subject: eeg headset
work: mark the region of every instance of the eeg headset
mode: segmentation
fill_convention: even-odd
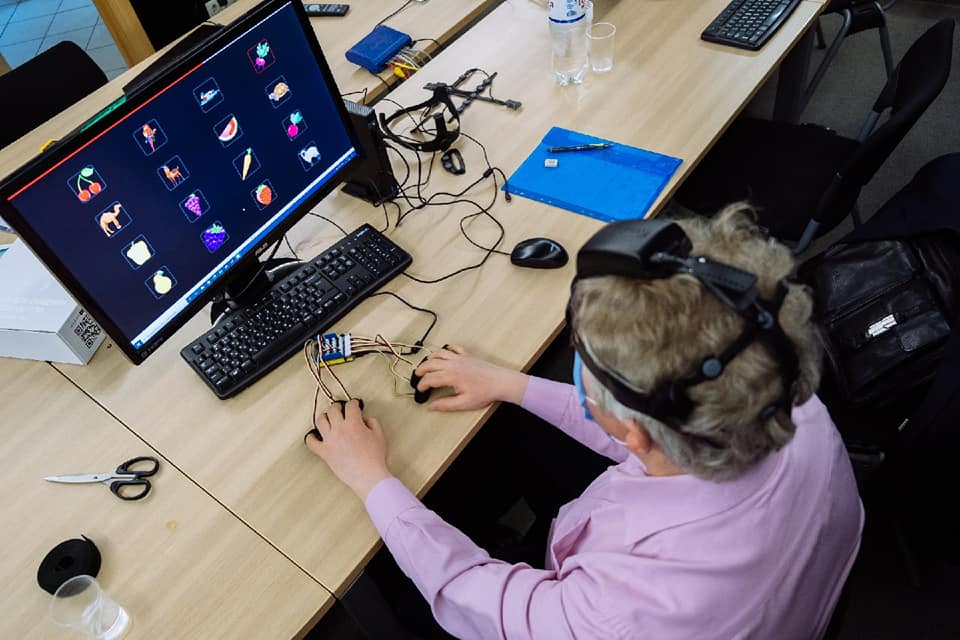
[[[624,406],[657,419],[674,430],[704,441],[714,447],[723,446],[712,439],[684,431],[684,425],[696,406],[688,392],[689,388],[702,382],[718,378],[732,359],[756,340],[763,344],[779,364],[783,377],[783,391],[780,397],[761,411],[759,418],[766,421],[780,409],[790,413],[794,384],[799,375],[798,358],[793,344],[780,327],[777,316],[787,292],[787,285],[781,280],[773,302],[762,299],[756,286],[757,276],[752,273],[690,253],[692,244],[680,225],[666,220],[630,220],[610,223],[593,236],[577,253],[577,272],[570,291],[580,280],[609,275],[645,280],[663,279],[682,273],[692,275],[708,290],[743,319],[743,328],[739,336],[718,354],[706,355],[695,370],[676,380],[663,381],[650,391],[641,391],[615,371],[608,369],[595,357],[587,343],[572,328],[572,309],[568,303],[567,316],[574,347],[593,376]]]
[[[445,151],[456,141],[460,134],[460,121],[459,114],[450,97],[449,93],[445,87],[436,87],[433,91],[433,95],[427,100],[407,108],[400,109],[387,117],[381,112],[380,117],[380,124],[384,135],[399,145],[412,150],[428,152],[437,151]],[[439,106],[445,107],[450,114],[451,120],[456,122],[456,129],[448,130],[443,111],[434,113],[432,118],[435,130],[435,136],[432,140],[418,141],[408,136],[402,136],[392,131],[389,125],[398,118],[405,116],[413,117],[413,114],[422,110],[428,112]],[[423,127],[424,122],[420,122],[412,131],[426,132]]]

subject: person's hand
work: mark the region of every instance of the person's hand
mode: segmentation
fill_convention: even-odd
[[[381,480],[391,476],[386,464],[386,441],[379,421],[375,418],[366,418],[362,416],[358,400],[353,399],[346,403],[334,403],[317,419],[317,428],[323,440],[318,439],[313,431],[309,432],[304,440],[307,447],[327,463],[335,475],[363,500],[374,486]]]
[[[458,411],[480,409],[496,401],[504,401],[520,404],[526,389],[528,377],[521,372],[498,366],[468,355],[460,346],[448,345],[443,349],[432,353],[414,372],[421,378],[416,388],[420,391],[443,387],[452,387],[454,395],[431,401],[428,406],[432,411]]]

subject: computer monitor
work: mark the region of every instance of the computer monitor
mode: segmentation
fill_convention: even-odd
[[[50,150],[43,153],[0,185],[0,213],[134,363],[140,363],[232,280],[250,279],[259,256],[340,182],[357,154],[358,143],[331,73],[299,0],[267,0],[136,90],[134,94],[121,98]]]

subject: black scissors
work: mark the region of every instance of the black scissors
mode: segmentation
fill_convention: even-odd
[[[150,456],[140,456],[128,460],[119,465],[115,471],[92,474],[76,474],[45,477],[46,481],[65,483],[87,483],[100,482],[108,485],[112,493],[123,500],[138,500],[143,498],[151,491],[152,485],[147,478],[155,475],[159,467],[157,458]],[[127,487],[141,487],[138,492]]]

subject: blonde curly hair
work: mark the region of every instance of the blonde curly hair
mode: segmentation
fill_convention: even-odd
[[[719,353],[742,332],[743,319],[688,274],[678,274],[669,278],[643,281],[613,275],[579,281],[572,294],[573,330],[588,343],[597,360],[640,389],[652,389],[664,381],[677,379],[691,373],[707,355]],[[633,418],[642,424],[670,461],[686,472],[708,480],[721,481],[736,478],[772,451],[778,450],[790,441],[796,428],[787,412],[780,410],[767,420],[760,419],[761,411],[783,395],[783,376],[778,362],[765,346],[756,341],[733,358],[717,379],[703,382],[687,389],[696,407],[682,430],[686,433],[702,436],[720,447],[689,436],[622,405],[584,368],[594,401],[619,418]],[[779,282],[793,273],[795,265],[791,251],[758,231],[752,209],[743,203],[729,206],[714,217],[676,219],[692,242],[692,252],[757,274],[757,286],[763,299],[773,299]],[[806,287],[790,283],[778,317],[781,327],[794,346],[799,360],[799,376],[792,389],[792,404],[804,403],[818,387],[821,369],[821,348],[812,319],[813,301]]]

